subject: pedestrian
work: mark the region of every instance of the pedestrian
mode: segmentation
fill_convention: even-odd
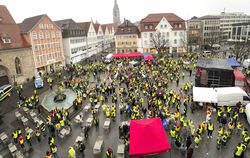
[[[51,152],[54,156],[54,158],[58,158],[57,151],[57,146],[54,144],[53,144],[49,147],[51,147]]]
[[[48,151],[47,150],[46,157],[47,158],[51,158],[51,153]]]
[[[106,154],[107,158],[113,158],[113,151],[109,146],[106,152]]]
[[[19,142],[18,142],[22,149],[23,147],[24,149],[24,139],[22,135],[20,135],[18,139]]]
[[[69,147],[69,152],[68,150],[69,156],[69,158],[76,158],[75,153],[75,149],[74,151],[73,147]]]
[[[219,135],[217,139],[217,145],[216,146],[217,150],[220,150],[221,148],[221,135]]]
[[[195,144],[195,148],[198,148],[199,143],[201,138],[199,134],[197,134],[194,140]]]
[[[214,128],[213,122],[212,124],[209,120],[208,127],[208,136],[207,134],[208,139],[213,137],[212,136],[212,135]]]
[[[84,155],[85,146],[83,142],[81,141],[78,142],[79,146],[78,147],[80,152],[82,156],[80,157],[84,158],[85,154]]]
[[[187,158],[193,158],[194,157],[193,154],[194,151],[193,146],[190,146],[187,151]]]
[[[26,140],[30,147],[32,146],[31,141],[31,137],[30,132],[26,132]]]
[[[221,119],[222,126],[224,130],[225,130],[227,123],[227,117],[225,113]]]
[[[187,147],[185,146],[184,145],[183,143],[179,149],[181,154],[181,158],[185,158],[187,153]]]
[[[190,136],[187,137],[186,146],[188,150],[189,148],[192,144],[192,141]]]

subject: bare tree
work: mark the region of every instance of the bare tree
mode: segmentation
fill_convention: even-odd
[[[166,52],[167,47],[169,47],[169,40],[164,37],[160,32],[156,32],[152,37],[151,35],[151,39],[150,39],[152,47],[155,48],[160,55],[161,56],[163,56],[163,53]]]
[[[189,38],[189,34],[184,32],[184,33],[181,34],[181,40],[180,38],[181,43],[184,48],[186,52],[189,52],[189,47],[191,44],[191,42]]]
[[[240,59],[242,60],[245,56],[249,54],[250,48],[250,42],[244,42],[236,41],[238,42],[234,42],[234,47],[232,53],[232,55],[234,55],[236,60]]]
[[[212,49],[214,44],[219,44],[220,42],[221,33],[223,32],[219,31],[218,33],[218,30],[211,30],[209,33],[208,39],[207,37],[206,40],[205,44],[209,45],[210,49],[211,47]]]

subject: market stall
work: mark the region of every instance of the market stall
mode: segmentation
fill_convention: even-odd
[[[167,135],[166,137],[165,131],[160,118],[153,118],[151,119],[135,120],[131,120],[130,125],[130,139],[129,156],[130,158],[135,157],[141,157],[145,156],[154,155],[167,152],[171,150],[171,148],[168,142]]]

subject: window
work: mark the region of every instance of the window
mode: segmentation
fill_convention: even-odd
[[[11,38],[7,37],[3,37],[2,39],[3,43],[11,43]]]
[[[42,31],[43,28],[43,24],[40,24],[39,27]]]
[[[45,50],[45,48],[44,44],[41,44],[41,50]]]
[[[50,35],[47,31],[46,35],[46,39],[50,39]]]
[[[19,58],[17,57],[16,56],[15,61],[16,73],[19,74],[21,74],[21,63]]]
[[[183,27],[182,26],[182,24],[179,24],[179,28]]]
[[[43,33],[41,31],[39,34],[40,39],[43,40],[44,38]]]
[[[144,25],[144,29],[148,29],[148,25]]]
[[[177,44],[177,40],[175,38],[174,43],[175,44]]]
[[[177,32],[174,32],[174,36],[177,36]]]
[[[52,54],[49,54],[49,60],[53,59],[52,58]]]
[[[152,29],[153,27],[153,25],[149,25],[149,29]]]
[[[150,38],[154,37],[153,36],[153,33],[150,33]]]
[[[45,29],[48,30],[48,24],[45,24]]]
[[[48,49],[51,49],[51,44],[49,44],[51,43],[47,44]]]
[[[35,45],[34,48],[35,51],[37,52],[39,49],[38,45]]]
[[[52,38],[55,39],[55,34],[56,33],[52,32]]]
[[[163,25],[161,25],[161,28],[163,28]]]
[[[57,38],[60,38],[60,32],[57,32]]]
[[[60,52],[60,57],[62,57],[62,52]]]
[[[58,43],[58,48],[62,47],[61,46],[61,43]]]
[[[51,24],[49,24],[49,28],[52,30],[53,29],[53,25]]]
[[[167,32],[167,37],[169,37],[169,32]]]
[[[56,43],[53,43],[53,48],[56,48]]]
[[[57,52],[54,53],[55,58],[59,57],[57,56]]]
[[[32,38],[33,40],[37,40],[37,35],[34,31],[32,34]]]
[[[167,25],[164,25],[164,28],[167,28]]]
[[[133,44],[136,45],[136,42],[134,40]]]
[[[43,55],[43,60],[45,63],[46,59],[46,55]]]
[[[39,63],[40,63],[40,56],[36,56],[36,62]]]

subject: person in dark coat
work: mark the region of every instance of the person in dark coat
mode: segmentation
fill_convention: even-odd
[[[186,145],[188,150],[191,145],[192,143],[191,137],[189,135],[187,138]]]
[[[190,146],[187,151],[187,158],[193,158],[193,154],[194,150],[192,146]]]

